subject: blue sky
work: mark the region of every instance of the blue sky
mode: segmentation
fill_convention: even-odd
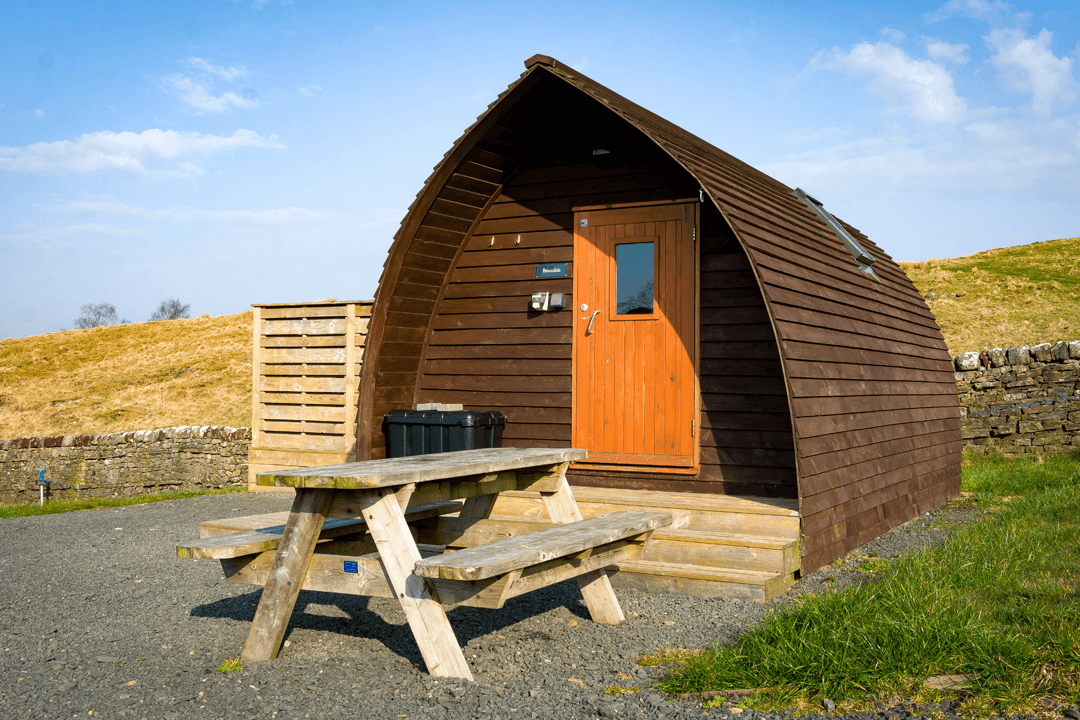
[[[239,312],[252,303],[371,298],[392,236],[423,181],[459,135],[524,68],[521,62],[535,53],[549,54],[793,187],[803,188],[898,259],[915,260],[1080,235],[1080,105],[1078,101],[1080,7],[1068,2],[1011,4],[997,0],[948,0],[944,2],[604,3],[411,2],[407,3],[235,2],[139,3],[6,1],[0,32],[0,339],[69,329],[85,303],[111,302],[123,318],[142,322],[168,296],[190,303],[193,314]]]

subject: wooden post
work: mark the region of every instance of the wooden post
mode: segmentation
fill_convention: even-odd
[[[611,586],[606,570],[602,569],[578,576],[576,580],[593,621],[600,624],[619,625],[625,621],[625,616]],[[579,509],[573,497],[565,476],[569,463],[563,463],[560,467],[560,477],[557,490],[553,492],[540,492],[541,496],[552,522],[563,524],[583,520]]]
[[[413,568],[421,556],[412,539],[397,496],[390,490],[377,490],[364,493],[360,498],[363,514],[395,596],[400,602],[429,672],[434,676],[463,678],[472,681],[473,677],[442,605],[433,597],[425,580],[413,574]]]
[[[313,552],[334,494],[332,489],[305,489],[297,489],[289,519],[286,523],[273,565],[270,571],[241,656],[244,660],[261,661],[274,659],[278,653],[298,595],[311,563]]]
[[[261,339],[262,309],[254,305],[253,310],[252,377],[252,388],[251,447],[261,447],[261,435],[262,425],[260,401],[261,353]],[[256,489],[256,471],[251,460],[251,454],[249,450],[249,477],[248,482],[249,490]]]
[[[351,454],[347,461],[355,461],[356,416],[355,418],[357,376],[356,372],[357,358],[356,338],[357,332],[356,303],[349,303],[346,308],[345,359],[345,371],[344,375],[345,383],[345,417],[343,450]]]

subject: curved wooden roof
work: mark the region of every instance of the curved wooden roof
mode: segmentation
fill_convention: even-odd
[[[951,359],[938,326],[919,292],[891,258],[856,229],[844,225],[875,258],[876,279],[861,271],[837,235],[785,185],[547,56],[526,60],[527,69],[458,140],[425,183],[397,233],[384,268],[373,312],[358,405],[358,458],[378,455],[382,412],[416,402],[416,375],[438,297],[466,239],[526,150],[501,120],[539,82],[557,78],[602,104],[651,140],[692,175],[722,214],[746,252],[762,292],[775,335],[786,378],[804,528],[804,568],[811,569],[935,505],[958,491],[961,440],[959,410]]]

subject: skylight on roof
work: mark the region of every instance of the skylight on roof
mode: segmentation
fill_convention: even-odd
[[[827,225],[841,241],[863,272],[879,279],[872,267],[876,260],[823,206],[821,202],[810,196],[797,187],[793,193]]]

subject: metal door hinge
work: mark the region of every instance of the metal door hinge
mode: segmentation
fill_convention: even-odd
[[[695,225],[692,230],[692,238],[694,243],[696,243],[696,231],[697,229]]]
[[[691,420],[691,438],[695,437],[695,420]]]

